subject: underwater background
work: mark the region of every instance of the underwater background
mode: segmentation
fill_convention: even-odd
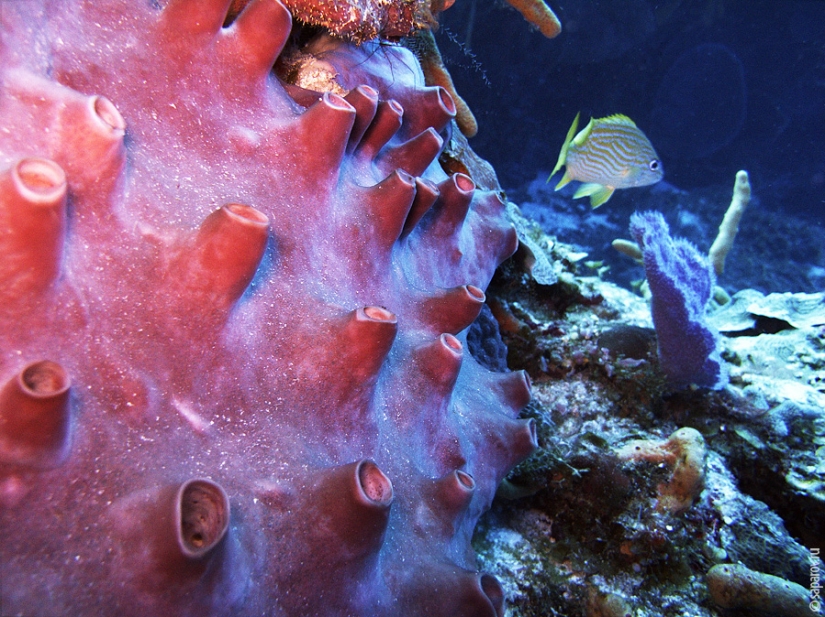
[[[552,41],[526,25],[521,15],[503,3],[466,0],[443,13],[436,39],[458,89],[478,118],[480,131],[470,142],[476,151],[493,164],[510,199],[543,225],[547,233],[581,246],[592,260],[604,261],[613,268],[609,278],[625,285],[642,276],[626,258],[619,259],[609,244],[615,237],[627,237],[627,223],[633,210],[656,209],[663,212],[675,235],[686,237],[703,248],[709,245],[728,203],[736,171],[748,170],[754,196],[720,284],[730,290],[748,287],[765,292],[789,291],[812,292],[825,288],[825,257],[821,242],[825,219],[825,2],[808,0],[786,1],[710,0],[695,1],[577,0],[550,3],[563,25],[563,32]],[[572,189],[553,195],[557,179],[545,184],[572,119],[580,110],[583,125],[590,119],[617,113],[628,115],[649,137],[665,165],[664,182],[650,187],[616,192],[610,202],[593,213],[586,200],[571,202]]]
[[[346,40],[295,23],[279,1],[0,0],[0,163],[0,257],[0,281],[0,308],[0,615],[262,615],[351,617],[802,617],[822,614],[822,549],[825,542],[825,164],[825,2],[551,0],[565,30],[548,41],[503,2],[415,0],[441,16],[437,39],[457,88],[477,116],[480,131],[470,142],[497,172],[465,145],[461,108],[434,77],[438,54],[421,31],[396,46],[397,30],[382,31],[388,41]],[[603,189],[617,158],[637,165],[614,194],[576,200],[582,176],[560,190],[554,166],[571,179],[584,159],[595,160]],[[711,244],[724,215],[748,205],[723,269]],[[54,222],[35,245],[26,226],[2,220],[45,201]],[[30,408],[51,421],[31,429]],[[603,131],[575,133],[593,118]]]
[[[537,420],[541,450],[507,478],[473,541],[483,567],[503,581],[509,616],[644,617],[653,616],[798,617],[821,614],[821,551],[825,533],[825,147],[825,1],[676,0],[568,0],[549,3],[564,28],[555,39],[547,39],[505,3],[464,0],[442,14],[436,40],[459,93],[473,110],[480,128],[470,145],[492,164],[507,195],[524,249],[501,269],[488,292],[488,302],[507,348],[507,366],[530,373],[534,397],[525,414]],[[664,179],[648,186],[618,190],[595,210],[587,199],[574,199],[579,181],[555,191],[561,172],[548,181],[577,112],[580,131],[589,120],[625,114],[646,134],[662,161]],[[748,171],[752,196],[707,308],[708,280],[679,281],[680,273],[698,273],[730,204],[742,198],[733,186],[740,170]],[[659,244],[660,255],[640,263],[613,248],[614,239]],[[694,361],[694,372],[679,386],[677,362]]]

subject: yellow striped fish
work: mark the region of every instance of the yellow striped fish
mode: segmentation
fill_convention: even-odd
[[[566,167],[564,175],[554,190],[559,189],[573,180],[585,183],[574,193],[574,198],[589,196],[591,205],[595,208],[605,203],[617,188],[639,187],[656,183],[663,178],[663,167],[650,141],[631,119],[623,115],[613,115],[598,119],[592,119],[582,131],[576,135],[580,114],[577,114],[563,144],[558,161],[551,175],[555,174],[562,166]]]

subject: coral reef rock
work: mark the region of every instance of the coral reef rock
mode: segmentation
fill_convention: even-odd
[[[516,236],[497,193],[477,189],[469,175],[444,173],[436,160],[456,107],[443,89],[425,86],[417,60],[404,48],[382,45],[326,49],[362,79],[345,94],[299,92],[270,71],[291,33],[292,15],[276,0],[253,0],[232,20],[226,0],[174,0],[168,2],[70,1],[0,2],[0,569],[3,615],[398,615],[501,616],[503,592],[495,577],[478,571],[469,538],[504,475],[536,447],[535,423],[516,417],[530,397],[530,383],[523,372],[493,373],[467,354],[465,330],[479,314],[494,268],[517,248]]]

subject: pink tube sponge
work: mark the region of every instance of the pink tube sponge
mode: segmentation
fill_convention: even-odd
[[[226,1],[37,0],[2,4],[0,14],[0,245],[0,430],[0,600],[4,613],[47,615],[156,615],[501,616],[504,592],[494,577],[478,571],[469,538],[505,473],[537,447],[534,423],[516,418],[531,392],[523,373],[490,373],[466,351],[466,329],[477,316],[494,269],[516,249],[516,236],[497,194],[479,189],[468,175],[448,176],[436,161],[454,106],[445,91],[424,87],[420,67],[411,52],[393,45],[376,53],[338,41],[323,52],[353,84],[341,94],[298,91],[278,81],[271,69],[291,33],[291,13],[276,0],[252,0],[233,20]]]

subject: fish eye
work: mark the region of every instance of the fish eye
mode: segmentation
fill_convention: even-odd
[[[649,162],[649,168],[650,170],[655,172],[660,170],[661,166],[659,161],[655,159],[654,159]]]

